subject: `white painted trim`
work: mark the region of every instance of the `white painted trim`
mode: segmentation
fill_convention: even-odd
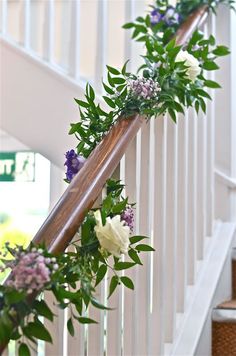
[[[226,309],[214,308],[212,314],[212,320],[216,322],[225,322],[236,323],[236,310],[234,309]]]
[[[207,318],[210,306],[220,277],[224,266],[233,240],[236,227],[235,223],[223,223],[219,222],[209,245],[205,260],[200,269],[196,283],[194,287],[190,287],[192,290],[191,298],[189,298],[188,307],[186,311],[182,316],[181,327],[173,345],[172,346],[168,345],[166,356],[168,355],[181,356],[186,355],[190,356],[194,355],[199,341],[204,324]]]
[[[225,185],[230,189],[236,189],[236,179],[231,177],[227,175],[221,171],[216,169],[215,172],[215,176],[219,181]]]
[[[30,62],[39,66],[65,85],[69,85],[73,89],[77,90],[78,92],[82,90],[84,91],[86,86],[86,82],[81,77],[78,81],[68,76],[68,73],[58,66],[54,64],[45,61],[41,59],[32,51],[26,50],[21,46],[16,43],[9,38],[6,38],[0,35],[0,46],[3,46],[13,51],[18,55],[23,57]],[[97,101],[101,103],[102,99],[98,94]]]

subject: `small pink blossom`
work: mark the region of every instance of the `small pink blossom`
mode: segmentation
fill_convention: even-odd
[[[34,249],[27,253],[21,253],[18,257],[17,263],[11,263],[7,266],[12,268],[12,272],[11,279],[7,283],[8,286],[19,290],[27,290],[28,295],[35,290],[40,291],[50,280],[50,271],[47,265],[47,259],[43,256],[41,251]]]

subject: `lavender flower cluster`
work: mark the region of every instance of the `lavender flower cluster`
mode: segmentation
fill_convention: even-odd
[[[129,85],[130,87],[131,93],[139,99],[152,99],[156,98],[161,90],[159,84],[152,79],[150,77],[149,79],[143,78],[138,78],[129,81]]]
[[[71,182],[74,177],[79,171],[82,167],[85,161],[85,159],[83,156],[79,155],[77,155],[75,151],[72,148],[69,152],[68,150],[65,155],[66,159],[64,165],[67,166],[66,177],[69,182]]]
[[[123,222],[126,224],[124,225],[129,227],[131,232],[135,231],[134,230],[134,209],[131,207],[127,207],[121,215],[121,221],[125,221]]]
[[[165,13],[164,14],[160,13],[158,9],[153,9],[150,15],[151,19],[151,23],[153,26],[157,24],[161,21],[165,21],[163,22],[168,26],[175,25],[173,24],[178,24],[181,22],[181,18],[179,14],[177,13],[175,8],[172,6],[168,6]]]
[[[56,262],[56,258],[47,258],[43,256],[43,250],[41,249],[32,248],[31,250],[26,252],[22,251],[17,252],[15,259],[16,260],[6,263],[4,269],[10,268],[12,271],[11,275],[11,279],[7,281],[7,286],[20,291],[24,291],[28,294],[30,294],[34,291],[41,291],[50,280],[50,277],[53,270],[56,271],[59,267]]]

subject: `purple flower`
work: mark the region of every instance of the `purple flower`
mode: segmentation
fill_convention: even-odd
[[[70,182],[82,167],[85,161],[85,159],[83,156],[79,155],[77,155],[75,151],[73,149],[71,150],[66,152],[66,155],[65,153],[66,160],[64,165],[67,166],[66,177],[69,182]]]
[[[131,232],[133,232],[134,228],[134,209],[131,207],[127,207],[121,215],[121,221],[124,221],[125,222],[125,226],[128,226],[129,227]]]
[[[179,24],[180,22],[180,15],[177,13],[175,8],[171,6],[167,7],[167,9],[163,19],[164,19],[165,23],[169,26],[176,24]]]
[[[155,9],[151,11],[150,16],[151,23],[153,26],[160,22],[163,18],[163,15],[157,10],[159,9]]]
[[[28,294],[32,293],[33,290],[38,291],[42,290],[45,285],[50,281],[50,275],[51,273],[48,267],[46,259],[39,251],[39,250],[35,252],[31,250],[31,251],[24,253],[18,254],[18,258],[14,261],[9,263],[8,267],[12,268],[11,280],[8,281],[7,284],[10,287],[18,290],[27,291]]]
[[[129,84],[130,86],[131,93],[135,96],[140,99],[152,99],[158,96],[159,93],[161,89],[160,88],[159,84],[152,79],[150,77],[149,79],[143,78],[138,78],[136,79],[130,80]]]

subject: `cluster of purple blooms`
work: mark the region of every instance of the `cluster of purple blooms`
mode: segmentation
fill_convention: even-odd
[[[131,232],[135,231],[134,230],[134,209],[130,206],[128,206],[121,215],[121,221],[125,221],[123,222],[126,224],[124,225],[129,227]]]
[[[27,294],[30,294],[34,291],[41,291],[50,280],[50,277],[53,270],[56,271],[59,267],[56,261],[56,257],[48,258],[43,256],[43,250],[41,249],[32,248],[30,251],[24,252],[24,251],[17,253],[15,257],[16,259],[5,264],[5,268],[11,268],[12,272],[11,275],[11,279],[7,282],[7,286],[11,288],[15,289],[19,291],[26,291]]]
[[[152,99],[156,98],[161,90],[159,84],[152,79],[150,77],[149,79],[143,78],[138,78],[129,81],[129,84],[131,92],[139,99]]]
[[[71,150],[66,152],[65,156],[66,158],[65,164],[63,164],[67,167],[66,176],[67,179],[70,183],[74,177],[79,171],[82,167],[85,161],[85,159],[83,156],[79,155],[77,155],[75,151],[73,149]]]
[[[160,13],[158,9],[154,9],[152,10],[150,15],[151,19],[151,23],[153,26],[157,24],[161,21],[163,21],[166,25],[170,26],[175,24],[179,24],[181,20],[181,19],[180,15],[176,12],[176,9],[172,6],[168,6],[165,13]]]

